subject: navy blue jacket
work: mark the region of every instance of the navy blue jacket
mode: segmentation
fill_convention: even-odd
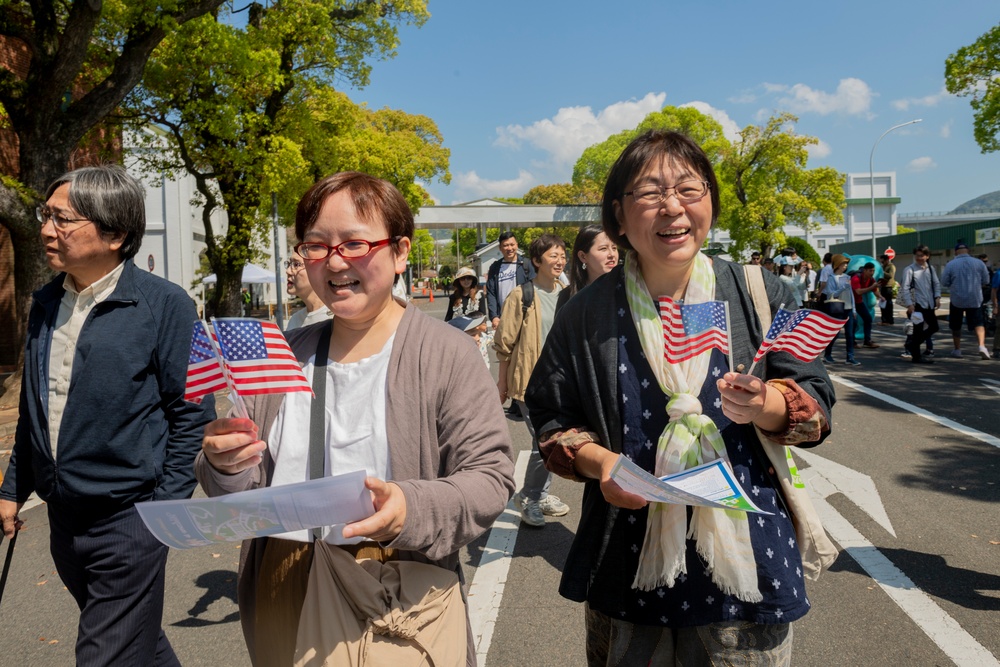
[[[498,301],[499,285],[499,275],[502,259],[490,265],[486,282],[486,289],[488,316],[490,320],[500,317],[504,304]],[[519,256],[518,265],[516,272],[515,285],[520,285],[535,278],[535,271],[532,263],[528,258]]]
[[[192,464],[201,446],[204,424],[215,418],[214,399],[208,395],[201,405],[183,401],[193,322],[198,318],[193,302],[179,286],[141,270],[129,259],[111,296],[94,307],[80,331],[60,432],[57,460],[53,460],[48,428],[48,369],[53,327],[64,292],[64,273],[36,292],[29,317],[18,424],[10,463],[0,491],[1,498],[23,503],[33,491],[49,503],[79,510],[102,509],[114,511],[141,501],[188,498],[196,485]]]

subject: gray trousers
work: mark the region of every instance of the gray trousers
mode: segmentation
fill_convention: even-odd
[[[521,491],[522,495],[531,500],[541,500],[548,496],[548,490],[551,484],[551,473],[545,468],[539,452],[538,438],[528,416],[528,409],[523,401],[514,401],[518,406],[532,439],[532,449],[527,466],[524,485]]]
[[[765,625],[742,621],[717,623],[704,626],[673,628],[637,625],[611,618],[586,606],[586,650],[588,667],[602,667],[643,665],[697,667],[710,667],[720,665],[753,665],[759,667],[791,667],[792,624]]]

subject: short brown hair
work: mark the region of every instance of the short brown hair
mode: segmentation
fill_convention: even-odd
[[[548,233],[544,233],[532,241],[529,247],[529,257],[536,268],[540,265],[542,256],[553,247],[561,247],[565,252],[566,246],[565,241],[558,235]]]
[[[297,238],[301,241],[315,223],[321,209],[327,199],[344,189],[349,193],[358,216],[369,222],[382,222],[385,226],[389,237],[405,237],[412,240],[414,232],[414,217],[405,199],[398,189],[388,181],[359,172],[340,172],[324,178],[313,185],[301,198],[296,209],[295,228]]]
[[[720,198],[718,184],[711,162],[699,145],[684,134],[672,131],[650,130],[637,137],[623,150],[610,170],[604,189],[602,201],[602,222],[606,235],[619,246],[632,249],[626,237],[620,234],[614,207],[616,200],[620,205],[626,189],[636,176],[649,164],[658,158],[665,158],[672,164],[683,164],[692,168],[708,183],[712,207],[712,226],[716,222],[720,209]]]

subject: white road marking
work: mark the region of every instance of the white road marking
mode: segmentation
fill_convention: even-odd
[[[1000,662],[920,589],[817,492],[810,489],[810,494],[822,522],[829,534],[869,575],[886,593],[956,665],[999,666]]]
[[[477,663],[485,666],[517,538],[521,515],[511,499],[503,513],[498,517],[492,527],[478,567],[468,591],[468,609],[472,631],[476,644]],[[520,452],[515,466],[514,477],[517,489],[522,487],[531,450]]]
[[[931,421],[969,436],[995,447],[1000,448],[1000,438],[990,435],[928,411],[914,405],[834,374],[830,374],[831,379],[836,382],[888,403],[896,407],[906,410]]]
[[[866,513],[894,537],[897,537],[874,482],[870,476],[820,456],[809,449],[798,448],[794,450],[795,456],[802,458],[810,467],[801,473],[811,484],[810,488],[819,493],[825,498],[840,492]]]
[[[987,388],[999,394],[1000,394],[1000,382],[990,379],[981,379],[981,382],[987,386]]]

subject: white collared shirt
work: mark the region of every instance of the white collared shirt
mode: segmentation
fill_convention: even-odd
[[[59,431],[67,401],[78,340],[83,326],[95,305],[107,299],[116,288],[124,266],[123,261],[113,271],[79,292],[72,277],[67,274],[63,283],[65,292],[60,304],[53,330],[49,355],[48,378],[48,423],[52,456],[56,458]]]

